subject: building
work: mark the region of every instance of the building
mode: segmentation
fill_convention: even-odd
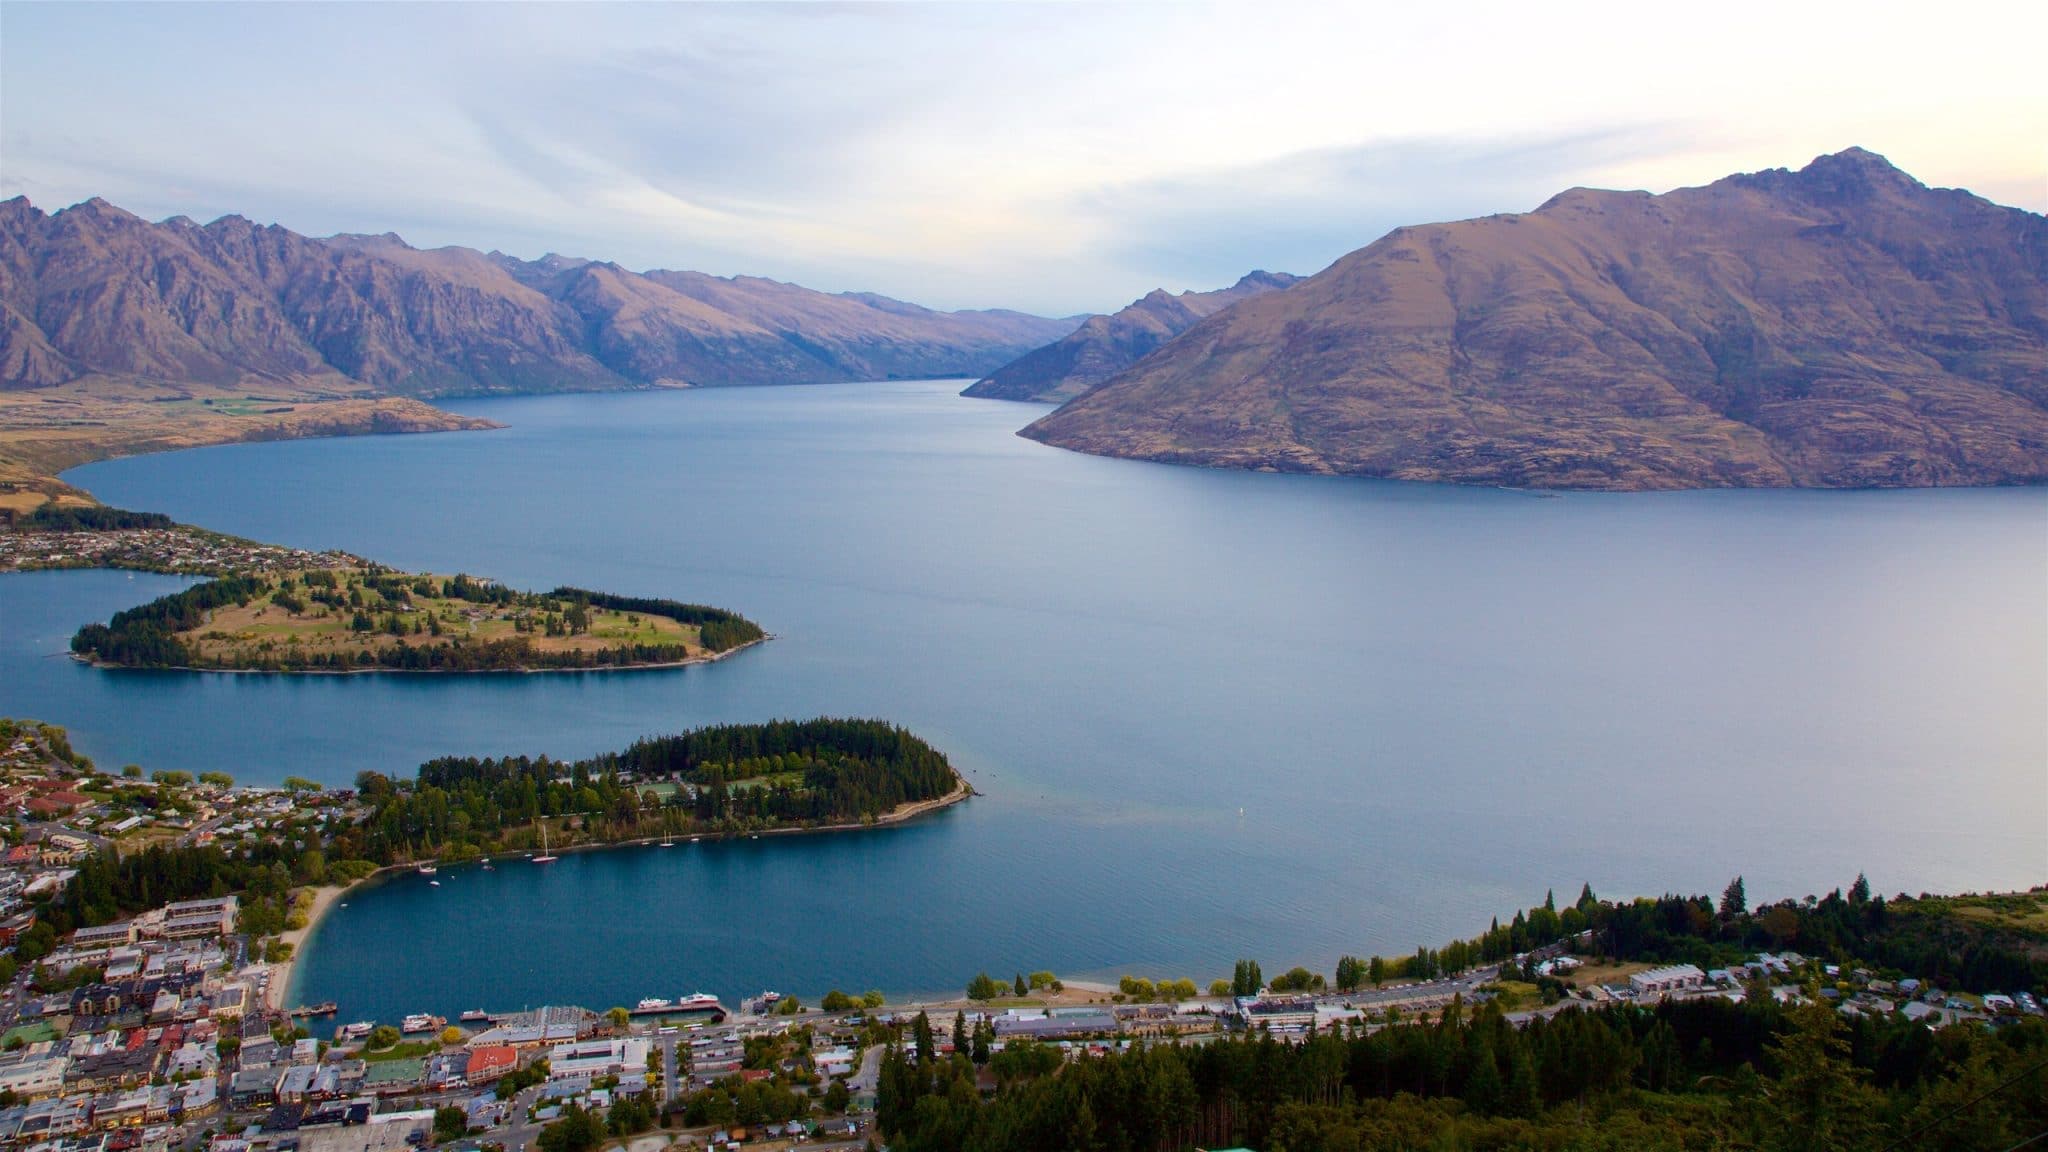
[[[239,984],[225,986],[211,998],[210,1013],[213,1017],[228,1020],[237,1020],[245,1013],[249,995],[247,987]]]
[[[581,1007],[549,1006],[529,1012],[512,1014],[498,1020],[496,1026],[472,1037],[471,1045],[508,1045],[522,1048],[573,1041],[594,1027],[599,1018]]]
[[[464,1076],[467,1083],[474,1086],[492,1081],[517,1068],[519,1059],[518,1049],[510,1045],[484,1045],[471,1048]]]
[[[32,909],[17,913],[0,921],[0,947],[12,947],[20,935],[36,924],[36,913]]]
[[[1681,964],[1652,969],[1629,976],[1630,986],[1637,995],[1658,994],[1702,988],[1706,981],[1706,973],[1692,964]]]
[[[1311,997],[1286,998],[1260,997],[1241,997],[1236,1000],[1236,1010],[1248,1029],[1288,1030],[1305,1029],[1316,1023],[1318,1003]]]
[[[0,1066],[0,1090],[11,1091],[20,1099],[31,1101],[58,1094],[62,1089],[68,1061],[60,1056],[46,1056]]]
[[[1106,1012],[1091,1011],[1083,1013],[998,1017],[992,1024],[999,1039],[1046,1039],[1084,1036],[1117,1031],[1118,1026],[1114,1016]]]
[[[239,899],[231,895],[214,899],[177,902],[165,906],[162,933],[165,939],[176,940],[231,935],[234,931]]]
[[[125,947],[134,943],[136,936],[135,925],[131,920],[118,923],[77,929],[72,935],[72,947],[78,949]]]
[[[618,1038],[555,1045],[550,1054],[550,1079],[592,1078],[631,1073],[644,1073],[650,1048],[647,1040],[635,1038]]]

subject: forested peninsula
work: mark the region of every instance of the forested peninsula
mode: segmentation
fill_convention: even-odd
[[[722,835],[888,823],[965,798],[972,792],[944,754],[905,729],[878,719],[820,719],[717,726],[640,740],[624,750],[573,762],[524,756],[502,758],[446,757],[423,764],[414,781],[399,781],[371,771],[358,775],[356,792],[369,811],[361,823],[335,837],[333,854],[387,865],[431,858],[455,860],[489,853],[627,842],[665,835]]]
[[[308,567],[276,573],[248,572],[226,575],[117,614],[106,624],[86,625],[73,638],[70,649],[80,658],[106,666],[272,672],[463,672],[588,670],[669,666],[712,660],[767,638],[760,626],[733,611],[663,599],[624,597],[565,586],[546,593],[526,593],[463,575],[449,577],[406,573],[367,563],[360,567]]]

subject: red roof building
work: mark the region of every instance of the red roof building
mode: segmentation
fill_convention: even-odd
[[[483,1083],[501,1076],[517,1068],[519,1057],[517,1049],[508,1045],[485,1045],[471,1049],[465,1073],[466,1080],[472,1085]]]

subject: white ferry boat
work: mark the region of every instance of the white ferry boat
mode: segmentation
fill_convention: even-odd
[[[651,998],[641,999],[632,1011],[633,1015],[666,1015],[718,1011],[722,1007],[716,996],[700,992],[677,1000]]]

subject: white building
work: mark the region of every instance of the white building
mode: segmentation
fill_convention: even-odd
[[[560,1044],[550,1050],[549,1079],[557,1080],[614,1075],[645,1074],[650,1045],[645,1039],[623,1038]]]
[[[1629,978],[1631,987],[1638,995],[1664,993],[1683,990],[1698,989],[1704,985],[1706,977],[1702,970],[1691,964],[1683,964],[1657,968],[1634,974]]]
[[[34,1100],[58,1094],[63,1086],[63,1080],[69,1061],[61,1056],[47,1056],[0,1067],[0,1090],[11,1090],[20,1098]]]

